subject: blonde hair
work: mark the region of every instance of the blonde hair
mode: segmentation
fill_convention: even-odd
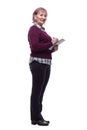
[[[35,18],[33,17],[38,14],[39,11],[43,11],[46,12],[46,16],[47,14],[47,10],[45,8],[41,7],[38,8],[34,10],[32,18],[33,22],[36,22]]]

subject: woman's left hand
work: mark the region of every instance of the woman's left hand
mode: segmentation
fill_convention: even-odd
[[[57,51],[58,49],[58,45],[53,48],[53,52]]]

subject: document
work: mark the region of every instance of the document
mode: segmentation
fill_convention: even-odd
[[[65,40],[64,39],[60,39],[60,40],[52,45],[49,49],[50,50],[52,50],[55,46],[60,44],[64,42]]]

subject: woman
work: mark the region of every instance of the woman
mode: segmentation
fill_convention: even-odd
[[[47,18],[47,10],[41,7],[39,8],[37,8],[33,13],[33,21],[34,25],[31,26],[28,33],[28,39],[30,46],[31,51],[30,58],[30,63],[29,61],[30,68],[32,75],[32,84],[31,101],[31,122],[34,126],[36,124],[40,125],[45,126],[49,125],[49,121],[44,120],[43,116],[41,114],[42,108],[42,104],[44,92],[46,88],[50,75],[51,62],[52,58],[51,54],[58,49],[58,46],[54,47],[53,50],[49,50],[49,49],[54,43],[58,42],[58,40],[57,38],[53,38],[53,39],[46,33],[43,27],[43,25],[45,22]]]

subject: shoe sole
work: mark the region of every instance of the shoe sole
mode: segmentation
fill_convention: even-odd
[[[49,124],[50,123],[46,124],[41,124],[37,122],[33,122],[30,124],[35,125],[44,126],[48,126]]]

